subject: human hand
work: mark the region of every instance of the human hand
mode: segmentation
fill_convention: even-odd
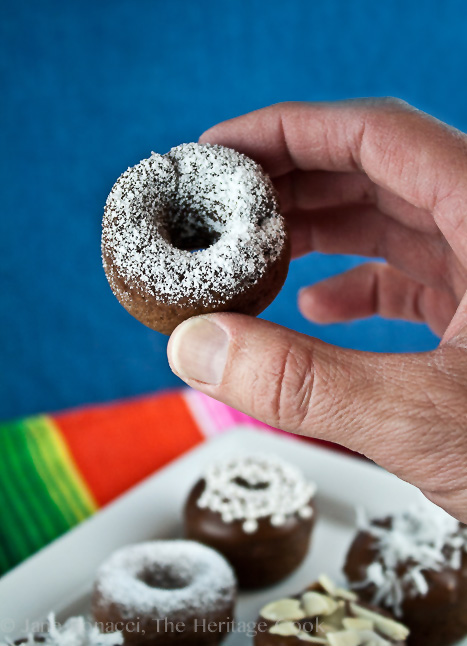
[[[298,299],[301,312],[312,321],[327,323],[374,315],[426,322],[443,338],[438,349],[422,354],[376,354],[338,348],[263,320],[237,314],[214,314],[186,320],[174,332],[167,347],[172,370],[189,385],[274,427],[339,443],[363,454],[417,487],[431,500],[462,521],[467,522],[467,222],[467,136],[396,100],[364,100],[330,104],[287,103],[270,107],[214,126],[200,140],[232,147],[257,160],[273,178],[291,231],[292,253],[296,256],[315,251],[385,257],[386,263],[368,263],[302,290]]]

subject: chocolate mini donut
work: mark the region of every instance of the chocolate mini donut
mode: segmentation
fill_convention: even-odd
[[[440,509],[428,505],[369,522],[362,518],[361,527],[349,550],[344,568],[348,580],[364,599],[377,603],[390,611],[407,625],[411,632],[408,642],[411,646],[448,646],[467,634],[467,529]]]
[[[253,455],[229,459],[212,464],[191,491],[185,506],[185,536],[211,546],[225,556],[235,570],[240,586],[244,588],[257,588],[270,585],[284,578],[297,568],[307,554],[315,515],[313,500],[316,487],[313,483],[307,482],[295,467],[274,457]]]
[[[274,601],[263,607],[257,620],[254,640],[255,646],[302,646],[307,643],[328,646],[404,646],[409,632],[407,627],[396,621],[386,613],[361,601],[355,593],[335,585],[328,576],[322,575],[317,582],[313,584],[300,594]]]
[[[152,329],[168,334],[182,321],[194,315],[220,311],[233,311],[257,316],[275,298],[286,278],[290,256],[288,237],[273,185],[260,166],[244,155],[223,146],[191,143],[177,146],[163,156],[155,153],[121,175],[112,189],[106,203],[103,221],[102,244],[103,265],[112,290],[122,305],[137,319]]]
[[[92,607],[93,617],[99,625],[116,627],[123,632],[126,644],[177,646],[202,643],[211,646],[221,642],[233,619],[236,590],[235,578],[231,568],[221,555],[207,547],[191,541],[169,540],[149,542],[130,546],[118,550],[99,568],[93,592]]]

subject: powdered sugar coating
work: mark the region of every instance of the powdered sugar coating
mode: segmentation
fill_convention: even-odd
[[[272,184],[259,165],[247,157],[231,149],[216,145],[190,143],[177,146],[164,156],[155,153],[121,175],[107,199],[104,216],[102,245],[104,268],[114,290],[123,283],[128,291],[118,287],[122,302],[130,298],[129,291],[136,289],[166,304],[197,303],[207,306],[225,303],[243,286],[253,285],[264,275],[269,265],[279,257],[286,243],[284,223]],[[193,246],[207,247],[194,252],[189,249]]]
[[[365,587],[371,584],[377,588],[373,600],[373,604],[383,603],[393,611],[396,616],[402,616],[402,603],[406,597],[425,596],[428,592],[428,584],[423,572],[431,570],[439,571],[449,568],[456,570],[461,568],[463,555],[467,550],[467,529],[462,527],[458,521],[442,510],[429,502],[392,515],[390,527],[382,527],[369,522],[362,510],[359,510],[359,526],[362,531],[367,532],[375,538],[375,546],[378,552],[377,559],[367,567],[365,580],[351,586],[355,588]],[[399,569],[404,566],[404,574],[400,576]]]
[[[257,532],[259,519],[269,517],[271,525],[278,527],[286,523],[287,518],[295,514],[304,519],[310,518],[313,512],[310,502],[316,492],[316,484],[307,481],[296,467],[274,456],[265,456],[261,454],[235,457],[212,464],[203,475],[205,487],[197,502],[199,508],[207,508],[220,514],[224,522],[242,521],[242,526],[245,533]]]
[[[100,599],[99,603],[107,605],[117,604],[123,619],[148,616],[154,620],[168,618],[174,621],[184,621],[193,616],[201,617],[212,611],[224,610],[231,605],[235,594],[236,584],[233,571],[224,558],[212,549],[193,541],[172,540],[147,542],[123,548],[114,553],[98,570],[95,586],[95,595]],[[171,589],[155,587],[160,576],[177,581],[179,586]],[[146,582],[149,575],[151,579],[151,585]]]

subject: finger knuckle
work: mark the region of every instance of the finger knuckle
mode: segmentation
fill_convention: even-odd
[[[286,111],[299,105],[299,102],[288,100],[290,101],[285,101],[279,102],[273,105],[273,109],[277,110],[280,112]]]
[[[381,99],[381,104],[389,107],[401,109],[403,110],[412,109],[412,106],[404,100],[398,97],[390,96],[386,96]]]
[[[313,391],[314,379],[313,364],[311,352],[298,349],[293,346],[285,346],[277,355],[272,375],[272,380],[270,408],[274,422],[278,426],[295,432],[299,432],[308,415]]]

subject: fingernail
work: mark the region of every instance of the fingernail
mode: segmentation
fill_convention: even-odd
[[[206,318],[193,318],[180,325],[173,333],[170,346],[170,358],[172,366],[177,375],[184,379],[192,379],[212,385],[216,385],[221,383],[227,358],[229,340],[225,331],[220,327]]]

